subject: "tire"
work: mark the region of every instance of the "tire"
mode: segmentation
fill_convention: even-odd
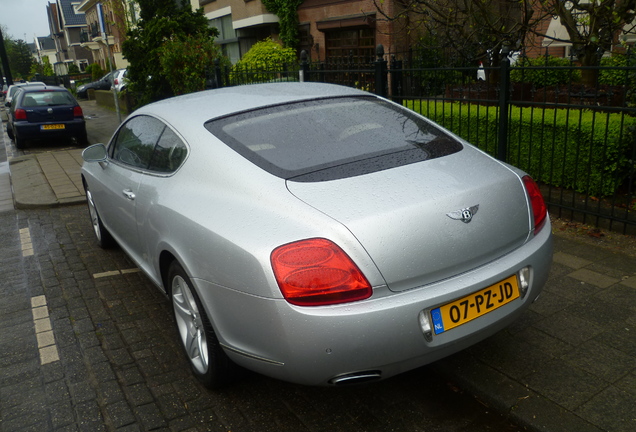
[[[14,135],[12,129],[11,130],[7,124],[7,129],[6,127],[8,137],[10,137],[8,138],[12,140],[14,139]]]
[[[14,137],[14,141],[17,149],[24,149],[26,145],[26,140],[23,138],[21,138],[16,135]]]
[[[78,146],[82,147],[86,147],[90,144],[89,143],[86,131],[84,129],[84,131],[75,137],[76,141]]]
[[[85,185],[85,189],[91,224],[98,244],[101,248],[106,249],[113,247],[116,243],[113,237],[103,225],[98,213],[91,193],[87,185]]]
[[[234,379],[237,367],[224,352],[213,329],[200,300],[191,282],[186,273],[179,263],[173,261],[169,267],[168,276],[168,281],[175,320],[180,341],[194,374],[203,385],[211,389],[222,387]]]

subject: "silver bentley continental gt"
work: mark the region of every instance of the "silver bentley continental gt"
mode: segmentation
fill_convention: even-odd
[[[134,112],[119,128],[108,145],[98,144],[85,149],[82,174],[91,220],[98,243],[104,248],[116,242],[171,300],[180,339],[195,375],[210,388],[229,383],[239,366],[282,380],[311,385],[342,385],[382,379],[429,363],[468,347],[509,325],[538,297],[547,278],[552,258],[551,228],[546,206],[536,183],[522,171],[494,159],[424,117],[373,94],[340,86],[311,83],[273,83],[219,89],[186,95],[148,105]]]

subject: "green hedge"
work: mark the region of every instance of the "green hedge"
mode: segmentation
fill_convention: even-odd
[[[569,59],[550,56],[544,56],[536,58],[523,58],[511,69],[510,78],[511,82],[532,83],[538,88],[550,86],[568,84],[581,81],[581,72],[579,68],[573,66]]]
[[[593,112],[587,110],[537,109],[512,107],[509,125],[508,161],[532,175],[537,180],[547,184],[571,189],[594,196],[611,196],[628,177],[633,162],[628,159],[636,134],[636,118],[613,113]],[[436,101],[406,101],[405,105],[435,121],[490,154],[496,156],[498,127],[498,108]]]

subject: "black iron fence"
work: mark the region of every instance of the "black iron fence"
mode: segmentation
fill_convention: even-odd
[[[360,88],[391,99],[430,118],[488,153],[529,173],[538,181],[553,214],[630,234],[636,234],[636,57],[626,53],[622,63],[608,66],[582,67],[571,64],[551,66],[547,58],[543,65],[523,59],[512,66],[506,56],[497,67],[421,67],[422,62],[411,53],[386,57],[379,46],[377,58],[373,59],[353,59],[335,64],[327,62],[308,62],[305,55],[298,66],[277,65],[256,70],[223,70],[217,67],[212,80],[215,87],[257,82],[284,81],[314,81],[334,83]]]

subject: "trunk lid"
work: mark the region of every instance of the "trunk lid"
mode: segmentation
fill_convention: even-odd
[[[47,123],[64,122],[73,120],[74,118],[73,106],[55,106],[53,107],[33,107],[25,108],[27,115],[27,121],[37,123]]]
[[[346,226],[359,241],[374,261],[392,291],[400,291],[425,285],[465,272],[497,259],[524,244],[529,235],[531,220],[525,191],[521,179],[507,167],[467,146],[463,151],[448,156],[363,175],[338,180],[309,183],[287,181],[289,191],[298,198]],[[468,222],[461,221],[462,216],[470,216],[465,209],[471,209],[472,219]]]

